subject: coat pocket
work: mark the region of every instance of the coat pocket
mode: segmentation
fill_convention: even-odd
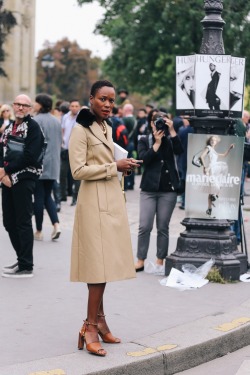
[[[106,191],[106,182],[104,181],[98,181],[97,183],[97,187],[98,203],[100,212],[107,212],[108,210],[107,192]]]

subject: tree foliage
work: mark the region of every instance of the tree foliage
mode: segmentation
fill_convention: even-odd
[[[50,91],[58,98],[65,100],[79,99],[82,104],[88,104],[89,92],[92,84],[98,77],[98,72],[101,60],[97,58],[91,58],[91,51],[81,49],[77,43],[69,41],[66,37],[62,39],[52,46],[49,42],[45,42],[45,48],[39,52],[37,60],[37,92],[46,92]],[[42,58],[48,54],[52,56],[55,64],[54,68],[48,69],[44,69],[42,66]]]
[[[0,64],[4,63],[5,57],[4,44],[12,28],[17,24],[16,19],[11,11],[1,9],[3,8],[3,2],[4,1],[0,0]],[[5,76],[6,78],[6,73],[2,67],[0,67],[0,76]]]
[[[104,73],[118,85],[127,87],[131,91],[146,94],[150,93],[156,99],[170,95],[173,96],[175,89],[175,55],[184,55],[194,53],[199,53],[203,34],[200,22],[205,16],[202,0],[145,0],[99,0],[99,4],[104,7],[106,11],[103,18],[96,27],[96,32],[109,38],[113,46],[112,55],[105,60],[104,67]],[[243,57],[248,57],[247,70],[248,76],[250,72],[250,51],[248,47],[250,36],[249,1],[241,0],[224,0],[224,10],[222,16],[226,23],[223,34],[226,53]],[[78,0],[79,5],[93,1],[87,0]]]

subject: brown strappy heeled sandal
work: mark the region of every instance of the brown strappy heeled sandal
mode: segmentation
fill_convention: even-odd
[[[78,345],[78,349],[81,350],[84,348],[84,341],[86,344],[86,348],[89,353],[94,354],[100,356],[106,356],[107,352],[102,348],[97,336],[98,332],[97,331],[95,332],[89,331],[88,326],[90,325],[97,326],[97,324],[96,323],[92,323],[85,320],[83,325],[79,333]]]
[[[98,333],[102,339],[104,341],[102,342],[113,344],[121,343],[121,341],[120,339],[113,336],[108,327],[105,321],[105,329],[100,326],[102,325],[99,321],[97,326],[98,328]],[[105,319],[105,315],[101,314],[98,314],[98,317],[103,318]]]

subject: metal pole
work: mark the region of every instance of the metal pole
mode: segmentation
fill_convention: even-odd
[[[173,267],[181,270],[184,264],[189,263],[198,267],[211,258],[215,258],[215,264],[219,269],[221,274],[225,279],[238,280],[240,275],[247,271],[247,260],[246,255],[239,252],[237,248],[237,242],[235,234],[230,229],[231,221],[227,220],[186,218],[181,222],[187,228],[178,238],[176,251],[166,258],[165,275],[168,275]],[[222,35],[223,27],[225,23],[221,17],[223,6],[223,0],[204,0],[205,17],[201,22],[203,26],[203,37],[200,52],[202,54],[224,54],[224,47]],[[190,123],[194,128],[194,133],[205,134],[222,134],[226,135],[232,133],[235,120],[227,118],[219,118],[214,115],[209,117],[196,117],[190,118]]]

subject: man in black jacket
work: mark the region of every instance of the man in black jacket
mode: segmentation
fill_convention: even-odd
[[[206,95],[206,100],[211,111],[212,110],[220,110],[220,103],[221,103],[220,99],[216,94],[216,92],[220,78],[220,76],[221,74],[216,71],[216,65],[213,64],[213,63],[209,63],[209,68],[211,72],[211,80],[208,85]]]
[[[0,180],[2,183],[2,201],[3,225],[8,233],[13,247],[17,255],[17,262],[11,265],[4,267],[2,275],[4,277],[18,278],[33,277],[33,240],[32,217],[32,196],[34,191],[36,179],[38,179],[42,172],[42,164],[39,160],[41,155],[44,141],[43,135],[39,125],[30,116],[30,112],[32,107],[31,100],[27,95],[22,94],[17,96],[13,104],[13,108],[15,116],[15,122],[7,126],[3,134],[0,146]],[[7,149],[8,134],[24,138],[24,150],[21,156],[12,159],[8,158]]]

